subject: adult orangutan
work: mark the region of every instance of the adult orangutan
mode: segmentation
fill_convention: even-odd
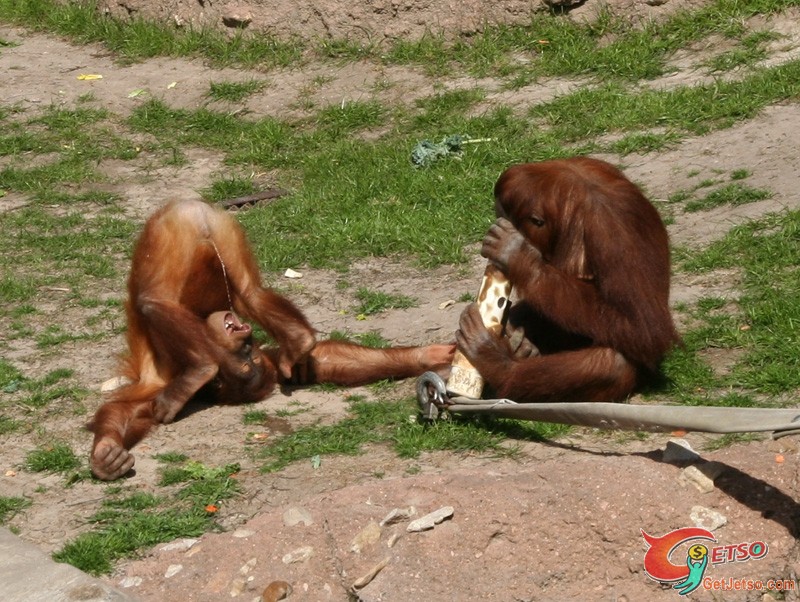
[[[227,214],[200,201],[178,201],[165,205],[148,220],[136,246],[128,283],[129,298],[126,305],[128,353],[120,374],[129,383],[112,392],[108,401],[99,408],[88,428],[95,432],[90,461],[94,475],[107,481],[121,477],[133,467],[134,458],[129,451],[155,424],[171,422],[182,408],[201,391],[214,402],[237,403],[259,400],[269,394],[277,383],[311,384],[318,381],[351,386],[385,378],[413,376],[450,365],[455,345],[374,349],[344,342],[324,341],[317,343],[315,331],[295,304],[262,286],[257,263],[239,224]],[[255,321],[277,341],[277,349],[263,350],[253,343],[251,327],[238,316]]]
[[[483,325],[475,303],[466,308],[461,317],[456,338],[458,347],[476,367],[497,396],[521,402],[621,401],[658,372],[661,359],[679,340],[669,309],[670,256],[666,229],[656,209],[620,170],[601,160],[579,157],[511,166],[501,175],[494,188],[497,219],[483,239],[482,254],[510,279],[518,301],[512,305],[508,318],[511,332],[524,332],[524,337],[494,337]]]

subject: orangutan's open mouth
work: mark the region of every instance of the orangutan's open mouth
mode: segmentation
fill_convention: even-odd
[[[224,321],[224,327],[227,334],[231,335],[236,333],[245,332],[245,333],[250,331],[250,327],[247,323],[242,323],[234,313],[229,312],[225,314]]]

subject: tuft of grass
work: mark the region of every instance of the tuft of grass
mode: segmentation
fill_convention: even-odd
[[[100,529],[80,535],[53,554],[54,561],[67,563],[95,576],[111,573],[114,561],[134,555],[138,550],[181,537],[192,537],[200,535],[208,529],[210,520],[206,513],[198,510],[170,510],[157,511],[122,511],[111,513],[107,512],[99,516]]]
[[[728,447],[736,443],[743,443],[760,440],[764,436],[756,433],[732,433],[728,434],[722,435],[711,440],[704,444],[703,449],[707,451],[714,451]]]
[[[81,461],[67,444],[60,443],[56,443],[28,452],[26,455],[24,466],[27,470],[34,472],[63,473],[78,469],[81,465]]]
[[[387,110],[378,101],[351,101],[328,106],[319,111],[316,118],[316,124],[322,132],[334,137],[341,136],[364,129],[375,128],[384,124],[387,117]]]
[[[20,497],[14,497],[0,496],[0,525],[4,525],[17,514],[32,504],[31,499]]]
[[[777,39],[781,36],[775,32],[763,31],[746,33],[742,30],[739,42],[734,49],[718,54],[705,64],[710,72],[727,72],[739,68],[755,66],[758,62],[764,60],[768,55],[766,46],[770,42]]]
[[[684,207],[686,212],[693,212],[706,210],[723,205],[728,205],[735,206],[754,202],[771,198],[772,194],[770,190],[752,188],[744,185],[738,182],[733,182],[717,189],[707,194],[704,198],[687,202]]]
[[[213,180],[210,188],[203,190],[202,194],[205,199],[212,203],[218,202],[223,200],[252,194],[256,192],[256,187],[251,178],[237,175],[225,175],[220,178]]]
[[[242,419],[244,425],[260,425],[266,422],[268,415],[267,411],[261,410],[252,410],[244,412]]]
[[[238,82],[210,82],[209,89],[206,94],[209,99],[216,101],[224,101],[232,103],[238,103],[259,92],[267,86],[267,82],[256,80],[250,80]]]
[[[360,304],[355,308],[355,312],[360,315],[372,315],[386,311],[390,309],[405,309],[418,306],[418,301],[412,297],[400,294],[394,294],[371,290],[362,286],[356,291],[355,295]]]
[[[319,456],[335,454],[358,455],[367,444],[389,443],[400,457],[414,458],[424,451],[445,450],[460,452],[490,453],[503,456],[515,455],[516,448],[502,444],[507,437],[538,440],[544,437],[553,437],[566,432],[568,427],[516,421],[487,419],[446,420],[430,423],[417,420],[415,400],[370,402],[355,396],[349,399],[351,416],[333,425],[318,425],[305,427],[282,437],[262,450],[259,455],[268,460],[261,469],[265,472],[274,472],[294,462]]]
[[[154,458],[159,461],[166,464],[176,464],[186,462],[189,458],[184,454],[176,452],[166,452],[161,454],[155,455]]]
[[[110,497],[104,501],[101,509],[89,521],[95,525],[95,530],[80,535],[52,555],[57,562],[65,562],[93,575],[109,574],[117,560],[135,555],[141,549],[178,538],[197,536],[217,526],[214,518],[220,503],[238,493],[239,485],[232,476],[239,470],[238,464],[215,468],[187,460],[180,468],[173,465],[178,459],[173,456],[168,458],[170,465],[162,470],[162,486],[186,484],[170,496],[158,496],[140,491],[123,497],[121,492],[109,492]]]

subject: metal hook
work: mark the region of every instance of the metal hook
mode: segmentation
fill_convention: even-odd
[[[424,373],[418,378],[416,387],[418,403],[423,417],[428,420],[434,420],[438,418],[441,410],[451,403],[446,390],[446,385],[443,379],[435,372],[428,371]]]

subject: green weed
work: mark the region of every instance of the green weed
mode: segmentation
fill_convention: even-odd
[[[32,504],[31,499],[20,497],[14,497],[0,496],[0,525],[4,525],[17,514]]]
[[[264,81],[250,80],[239,82],[211,82],[207,94],[209,99],[217,101],[225,101],[235,103],[242,101],[262,90],[268,84]]]
[[[358,289],[355,295],[360,303],[355,309],[355,312],[360,315],[371,315],[392,309],[404,309],[417,306],[418,302],[417,300],[406,295],[386,293],[381,291],[375,291],[363,287]]]
[[[23,466],[28,470],[32,472],[64,473],[79,468],[81,464],[81,460],[77,457],[73,451],[68,445],[61,443],[56,443],[28,452]]]

